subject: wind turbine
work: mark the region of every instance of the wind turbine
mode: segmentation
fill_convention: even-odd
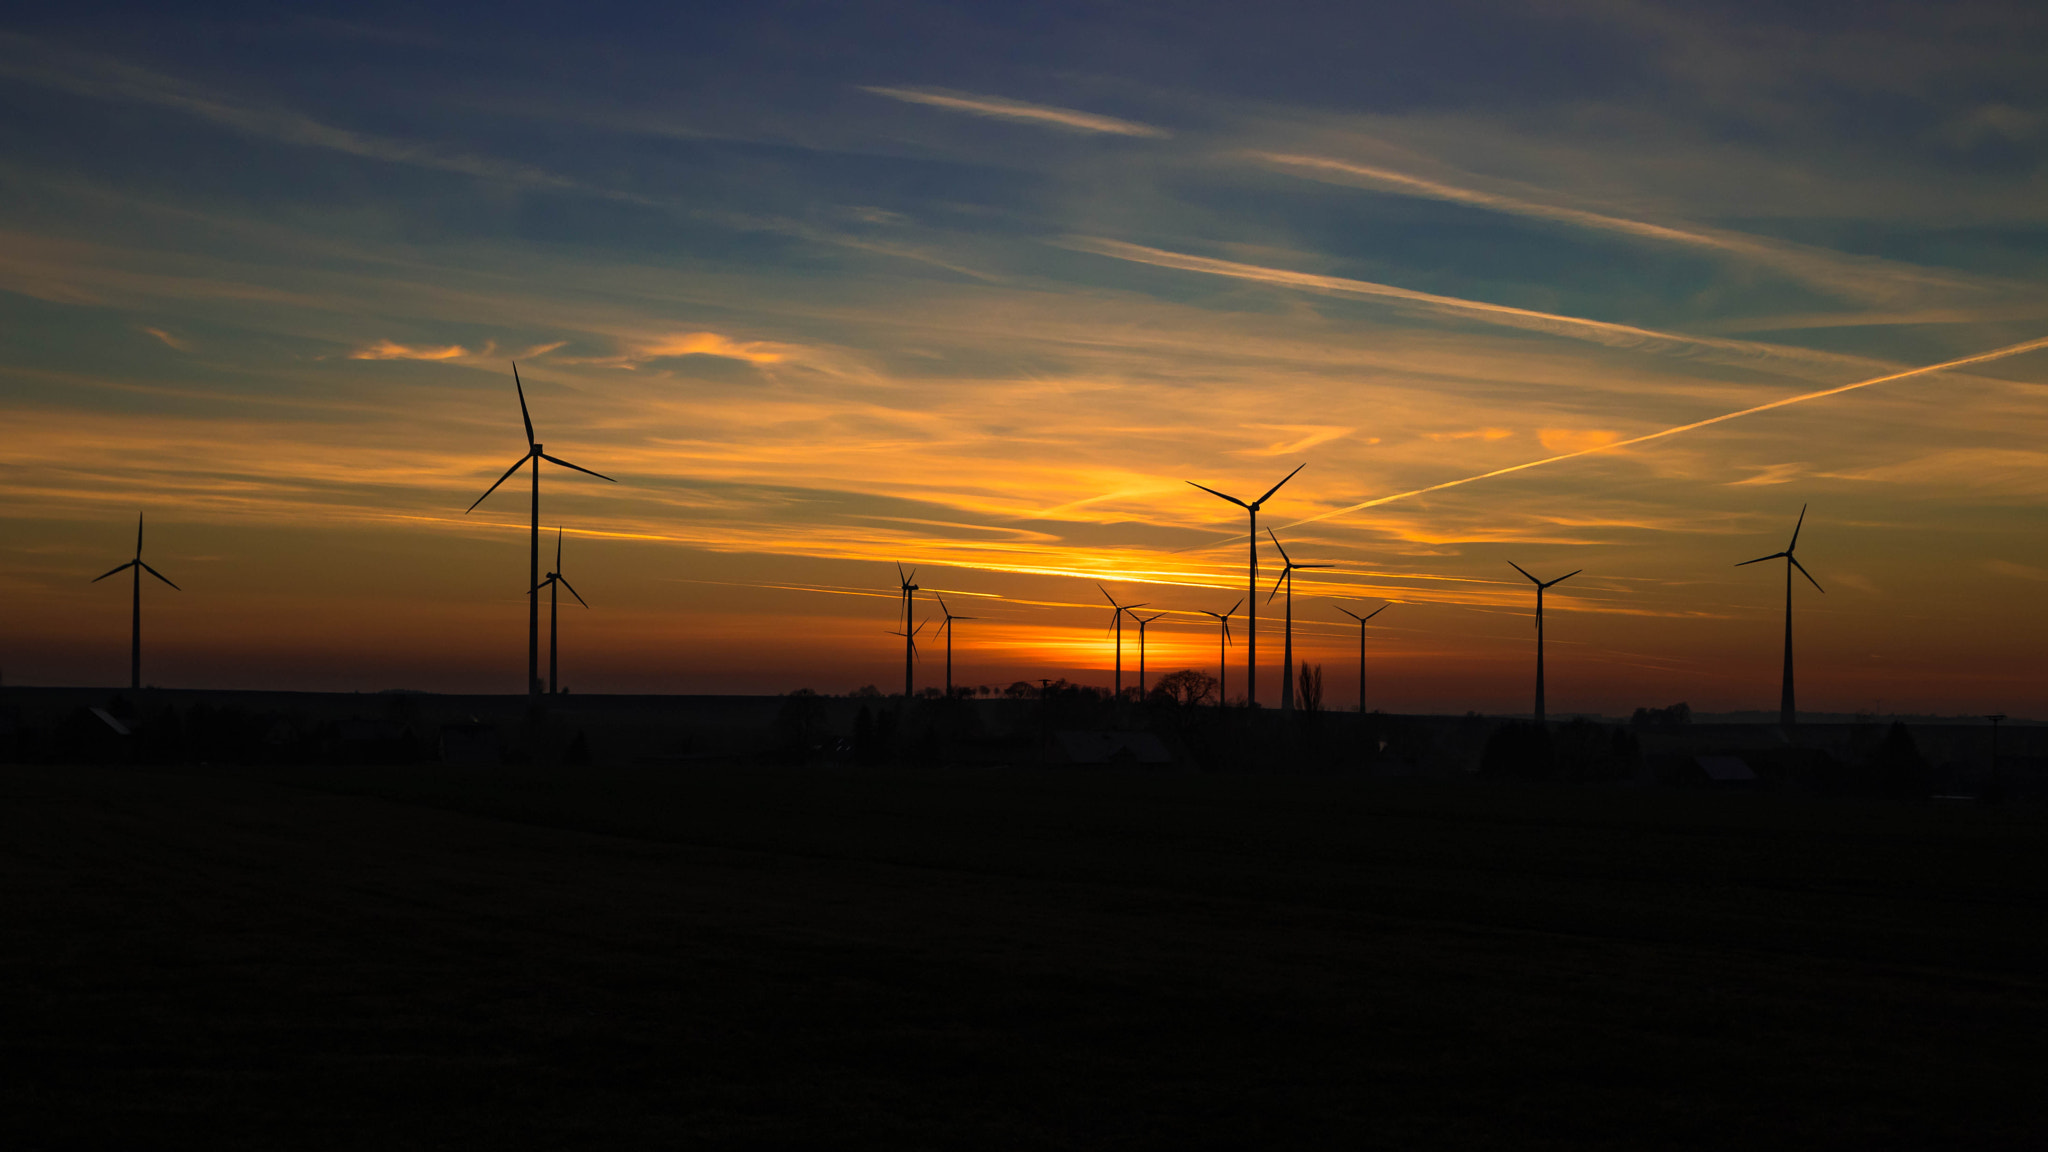
[[[523,466],[531,463],[531,501],[529,587],[529,638],[528,677],[529,697],[536,706],[540,701],[540,681],[538,675],[538,591],[541,581],[539,566],[540,462],[545,460],[551,463],[613,482],[612,478],[544,453],[542,444],[535,440],[533,428],[515,363],[513,368],[525,432],[529,447],[526,455],[516,462],[464,512],[471,511]]]
[[[548,694],[553,695],[558,693],[557,671],[558,667],[558,590],[565,587],[587,610],[589,606],[561,574],[562,562],[562,530],[558,527],[558,543],[555,570],[549,572],[539,586],[548,586],[550,594],[550,614]]]
[[[914,593],[920,589],[914,582],[915,568],[906,575],[899,561],[897,565],[899,572],[900,615],[901,631],[890,633],[904,636],[906,640],[905,659],[905,689],[904,698],[907,704],[913,693],[913,660],[915,655],[914,634],[911,624],[914,613]]]
[[[1277,594],[1284,582],[1287,591],[1282,688],[1282,700],[1283,714],[1291,716],[1294,709],[1293,672],[1291,634],[1291,621],[1292,575],[1295,570],[1334,567],[1330,564],[1297,564],[1292,561],[1269,528],[1268,533],[1283,556],[1283,571],[1269,596],[1269,601]]]
[[[1359,699],[1358,712],[1362,718],[1366,713],[1366,673],[1365,668],[1366,638],[1365,623],[1390,606],[1384,604],[1372,613],[1361,616],[1340,605],[1336,606],[1339,610],[1360,623],[1359,685]]]
[[[915,628],[906,627],[888,632],[887,634],[904,636],[906,643],[906,689],[904,706],[907,710],[911,698],[910,693],[911,685],[909,671],[909,666],[912,660],[922,658],[915,643],[915,636],[921,633],[922,629],[930,620],[918,622]]]
[[[941,628],[946,634],[946,695],[949,700],[953,695],[952,668],[952,649],[955,620],[975,620],[976,618],[952,614],[941,596],[935,593],[940,604],[944,618]]]
[[[1227,703],[1227,675],[1226,648],[1231,639],[1229,621],[1230,617],[1246,602],[1242,599],[1227,612],[1220,614],[1203,609],[1203,614],[1209,615],[1218,620],[1220,625],[1219,648],[1219,668],[1218,689],[1219,709]]]
[[[97,582],[125,570],[131,570],[133,575],[131,634],[131,690],[139,691],[141,684],[141,609],[139,576],[146,571],[174,589],[182,591],[176,585],[142,560],[143,530],[143,514],[139,512],[136,551],[133,559],[112,569],[90,582]]]
[[[1115,689],[1114,698],[1121,699],[1121,623],[1124,615],[1133,609],[1146,606],[1144,603],[1125,605],[1120,604],[1098,583],[1098,588],[1113,607],[1113,626],[1116,638],[1115,675]]]
[[[1247,692],[1248,703],[1257,706],[1256,685],[1256,589],[1259,581],[1258,572],[1259,565],[1256,541],[1257,515],[1264,502],[1269,499],[1287,482],[1304,467],[1305,463],[1290,473],[1258,499],[1248,503],[1211,488],[1189,481],[1192,486],[1246,509],[1249,516],[1249,557],[1248,598],[1250,605],[1248,617]]]
[[[1547,582],[1540,581],[1510,560],[1510,565],[1536,585],[1537,597],[1535,619],[1535,626],[1537,633],[1537,658],[1534,715],[1535,722],[1539,725],[1545,723],[1543,628],[1543,593],[1546,589],[1585,571],[1581,569]]]
[[[1141,701],[1146,695],[1146,629],[1149,624],[1166,615],[1163,611],[1150,617],[1137,617],[1134,612],[1131,617],[1138,623],[1140,648],[1139,694]]]
[[[1793,662],[1792,611],[1792,571],[1796,568],[1816,589],[1824,594],[1824,590],[1796,559],[1794,553],[1807,505],[1802,506],[1791,541],[1784,551],[1734,565],[1739,567],[1783,557],[1787,562],[1786,577],[1786,600],[1784,662],[1781,698],[1781,725],[1791,727],[1796,721]]]

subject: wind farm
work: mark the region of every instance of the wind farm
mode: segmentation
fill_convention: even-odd
[[[648,5],[326,7],[315,13],[60,5],[0,18],[0,413],[0,906],[9,1130],[23,1147],[1323,1148],[2048,1147],[2038,1036],[2048,1027],[2048,610],[2048,19],[2025,5],[1841,6],[1271,5]],[[524,439],[507,462],[509,374]]]

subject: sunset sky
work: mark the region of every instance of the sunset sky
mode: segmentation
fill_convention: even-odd
[[[1172,613],[1151,630],[1150,671],[1215,667],[1214,611],[1244,596],[1243,513],[1185,482],[1252,498],[1306,462],[1262,515],[1297,559],[1337,565],[1298,580],[1296,639],[1339,703],[1354,699],[1357,628],[1336,610],[1396,602],[1370,630],[1374,705],[1397,711],[1528,710],[1534,597],[1509,560],[1545,578],[1585,569],[1546,597],[1552,711],[1776,709],[1783,566],[1734,564],[1781,549],[1808,504],[1798,555],[1827,591],[1795,590],[1803,709],[2048,713],[2048,348],[1871,385],[1624,447],[1357,508],[1381,498],[2048,336],[2048,15],[2026,6],[1651,5],[1615,1],[1541,5],[923,4],[208,6],[35,5],[0,24],[0,413],[2,673],[9,684],[125,684],[127,579],[87,582],[131,554],[137,511],[149,514],[148,561],[185,589],[145,588],[145,679],[158,686],[519,692],[526,650],[524,481],[463,512],[525,450],[509,363],[516,358],[546,451],[619,479],[544,474],[542,524],[566,528],[567,574],[593,607],[564,617],[563,681],[578,692],[770,692],[900,685],[895,563],[965,614],[954,659],[962,683],[1110,678],[1109,609],[1091,583]],[[1279,601],[1260,608],[1263,697],[1277,703]],[[937,683],[943,649],[928,643],[919,683]]]

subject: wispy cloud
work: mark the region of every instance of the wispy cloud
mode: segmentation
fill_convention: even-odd
[[[192,347],[190,343],[158,327],[143,327],[139,330],[153,337],[172,349],[187,352],[191,351]]]
[[[1819,362],[1838,366],[1853,358],[1793,347],[1658,331],[1629,325],[1428,293],[1369,281],[1302,272],[1169,251],[1111,239],[1078,236],[1061,239],[1063,246],[1116,259],[1321,293],[1377,298],[1502,325],[1591,341],[1612,347],[1652,350],[1698,349],[1734,354],[1746,363],[1773,360]]]
[[[461,345],[437,346],[410,346],[397,343],[387,339],[353,350],[346,355],[349,360],[400,360],[445,361],[471,358],[471,353]]]
[[[1809,285],[1846,298],[1876,302],[1898,300],[1931,289],[1965,289],[1979,286],[1977,281],[1873,258],[1857,257],[1791,243],[1694,225],[1680,227],[1515,196],[1427,178],[1388,168],[1315,155],[1252,152],[1252,159],[1305,177],[1459,204],[1648,241],[1708,250],[1772,268]]]
[[[953,92],[939,89],[865,86],[861,90],[887,98],[980,116],[1029,122],[1072,131],[1139,137],[1164,138],[1172,135],[1166,129],[1108,116],[990,96]]]

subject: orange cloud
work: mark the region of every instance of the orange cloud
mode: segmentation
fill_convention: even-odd
[[[1577,430],[1571,429],[1542,429],[1538,431],[1539,443],[1548,451],[1582,451],[1600,448],[1613,444],[1620,439],[1620,433],[1615,431],[1592,429]]]
[[[191,351],[191,345],[187,342],[174,336],[162,329],[153,327],[142,327],[141,331],[156,338],[166,345],[175,350],[184,351]]]
[[[642,354],[646,359],[695,355],[707,355],[740,360],[758,364],[779,362],[786,358],[786,353],[773,344],[758,341],[738,342],[713,332],[693,332],[669,337],[641,349]]]
[[[387,339],[350,352],[347,358],[361,360],[412,360],[441,361],[467,358],[470,354],[463,346],[455,345],[442,347],[408,346],[399,344]]]
[[[1489,441],[1503,439],[1513,435],[1512,430],[1493,427],[1488,427],[1469,431],[1426,434],[1428,439],[1436,441],[1471,439],[1481,439]]]

